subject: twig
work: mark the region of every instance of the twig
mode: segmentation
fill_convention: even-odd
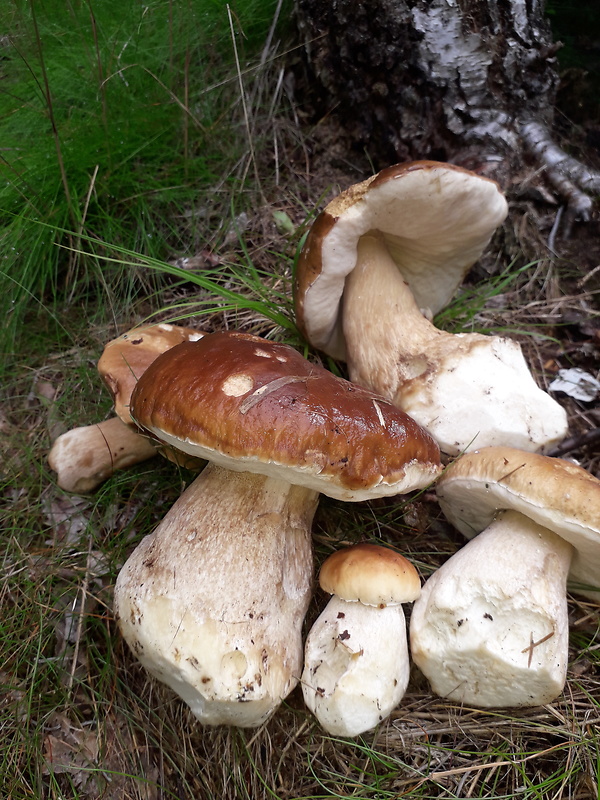
[[[567,453],[571,452],[600,440],[600,426],[590,430],[577,436],[568,438],[555,447],[548,451],[547,455],[551,457],[557,457]]]
[[[81,600],[74,646],[74,650],[71,668],[67,684],[67,692],[71,694],[74,682],[74,677],[77,665],[84,620],[86,600],[88,591],[91,569],[91,561],[92,535],[90,534],[88,542],[88,550],[86,562],[86,569],[81,590]]]

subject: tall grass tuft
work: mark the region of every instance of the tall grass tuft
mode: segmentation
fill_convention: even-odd
[[[228,178],[245,138],[231,126],[228,114],[237,101],[231,63],[258,49],[271,22],[276,4],[270,0],[232,0],[228,15],[223,4],[204,0],[128,2],[109,0],[72,3],[59,0],[15,0],[2,10],[0,79],[0,316],[6,323],[2,349],[12,350],[29,304],[82,300],[118,285],[120,295],[131,298],[140,291],[138,276],[121,269],[102,266],[81,254],[81,236],[87,237],[89,252],[103,255],[102,241],[124,245],[141,254],[161,259],[168,252],[185,252],[194,242],[193,218],[209,218],[212,210],[195,202],[200,190]]]

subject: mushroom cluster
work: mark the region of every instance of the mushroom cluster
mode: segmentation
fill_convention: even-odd
[[[184,492],[152,534],[143,539],[122,568],[115,585],[115,615],[124,638],[147,671],[174,689],[203,723],[256,727],[267,719],[300,680],[306,705],[332,735],[355,736],[376,726],[400,702],[408,684],[410,664],[402,603],[415,601],[410,626],[411,655],[438,695],[478,706],[526,706],[549,702],[563,690],[568,656],[567,578],[589,599],[600,599],[600,482],[578,466],[540,454],[567,434],[566,411],[536,385],[518,344],[503,337],[444,333],[429,320],[447,304],[507,213],[506,201],[495,182],[449,164],[423,161],[393,166],[338,195],[315,220],[298,260],[294,296],[298,326],[312,345],[348,363],[350,382],[307,361],[293,348],[239,332],[204,333],[160,324],[130,331],[107,345],[98,367],[114,398],[117,417],[92,428],[103,444],[62,437],[49,456],[64,489],[88,492],[115,469],[162,451],[180,464],[209,464]],[[454,459],[437,483],[437,497],[447,519],[471,541],[421,585],[416,569],[393,549],[362,543],[335,553],[321,565],[320,586],[332,597],[303,642],[302,629],[314,582],[311,526],[320,493],[345,501],[363,501],[424,488],[441,475],[440,451]],[[80,470],[89,453],[99,454],[86,474]]]
[[[157,441],[211,462],[177,501],[158,528],[137,547],[120,572],[115,587],[115,609],[122,634],[146,670],[173,688],[188,704],[195,715],[206,724],[260,725],[296,685],[302,670],[302,624],[311,594],[313,567],[310,527],[320,492],[342,500],[356,501],[402,493],[428,485],[440,473],[439,449],[430,435],[390,402],[307,361],[294,349],[246,334],[229,332],[209,334],[199,341],[181,344],[158,357],[139,379],[131,398],[131,414],[140,428]]]

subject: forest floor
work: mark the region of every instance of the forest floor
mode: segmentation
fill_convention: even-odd
[[[114,475],[92,495],[72,495],[60,490],[46,460],[52,439],[70,426],[90,424],[111,414],[111,402],[94,368],[105,342],[161,309],[157,319],[175,319],[189,302],[192,316],[183,322],[207,330],[235,328],[303,345],[299,339],[246,305],[234,309],[194,284],[165,278],[158,293],[149,293],[125,314],[115,304],[108,315],[89,313],[94,297],[80,307],[65,303],[52,312],[69,335],[60,335],[32,307],[27,321],[38,324],[35,352],[26,342],[13,359],[13,373],[3,388],[0,433],[3,454],[2,515],[4,547],[0,585],[4,658],[0,667],[0,793],[5,798],[178,799],[182,800],[351,797],[360,800],[403,798],[504,798],[597,800],[600,783],[600,606],[573,594],[569,596],[570,648],[565,692],[546,706],[524,709],[474,709],[435,697],[415,667],[403,702],[378,728],[351,741],[326,735],[305,707],[298,687],[269,721],[256,730],[203,728],[171,691],[148,677],[121,639],[112,615],[112,592],[117,571],[142,536],[150,532],[192,477],[160,458]],[[509,188],[511,215],[456,300],[451,328],[505,333],[519,340],[538,383],[546,389],[559,369],[576,366],[597,377],[600,357],[600,223],[597,209],[590,223],[576,223],[568,241],[557,235],[552,253],[548,246],[558,207]],[[371,174],[367,158],[353,152],[335,123],[287,120],[281,124],[277,182],[271,165],[253,210],[238,216],[218,248],[172,254],[172,261],[201,276],[205,273],[249,299],[263,299],[239,279],[240,269],[251,263],[266,280],[272,302],[286,315],[291,314],[292,261],[311,214],[341,189]],[[416,564],[424,580],[465,542],[442,517],[433,491],[418,495],[353,504],[322,498],[314,523],[316,567],[336,548],[358,541],[380,542],[398,549]],[[600,479],[599,397],[583,400],[557,393],[569,416],[571,444],[564,452]],[[317,590],[306,621],[307,630],[326,602]],[[498,291],[494,279],[512,262],[513,278]],[[590,166],[600,167],[600,155],[591,147]]]

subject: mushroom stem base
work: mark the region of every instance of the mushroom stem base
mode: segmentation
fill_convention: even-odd
[[[153,534],[145,538],[130,557],[118,577],[115,589],[115,610],[123,636],[146,670],[175,690],[203,723],[255,727],[265,721],[297,683],[302,669],[302,624],[310,598],[313,571],[311,525],[319,493],[264,476],[233,472],[210,464],[182,495]]]
[[[412,658],[428,679],[435,694],[467,704],[485,707],[512,706],[533,706],[551,702],[564,688],[568,657],[568,620],[566,594],[566,582],[573,548],[560,537],[516,512],[507,511],[451,558],[429,578],[413,608],[410,630]]]

